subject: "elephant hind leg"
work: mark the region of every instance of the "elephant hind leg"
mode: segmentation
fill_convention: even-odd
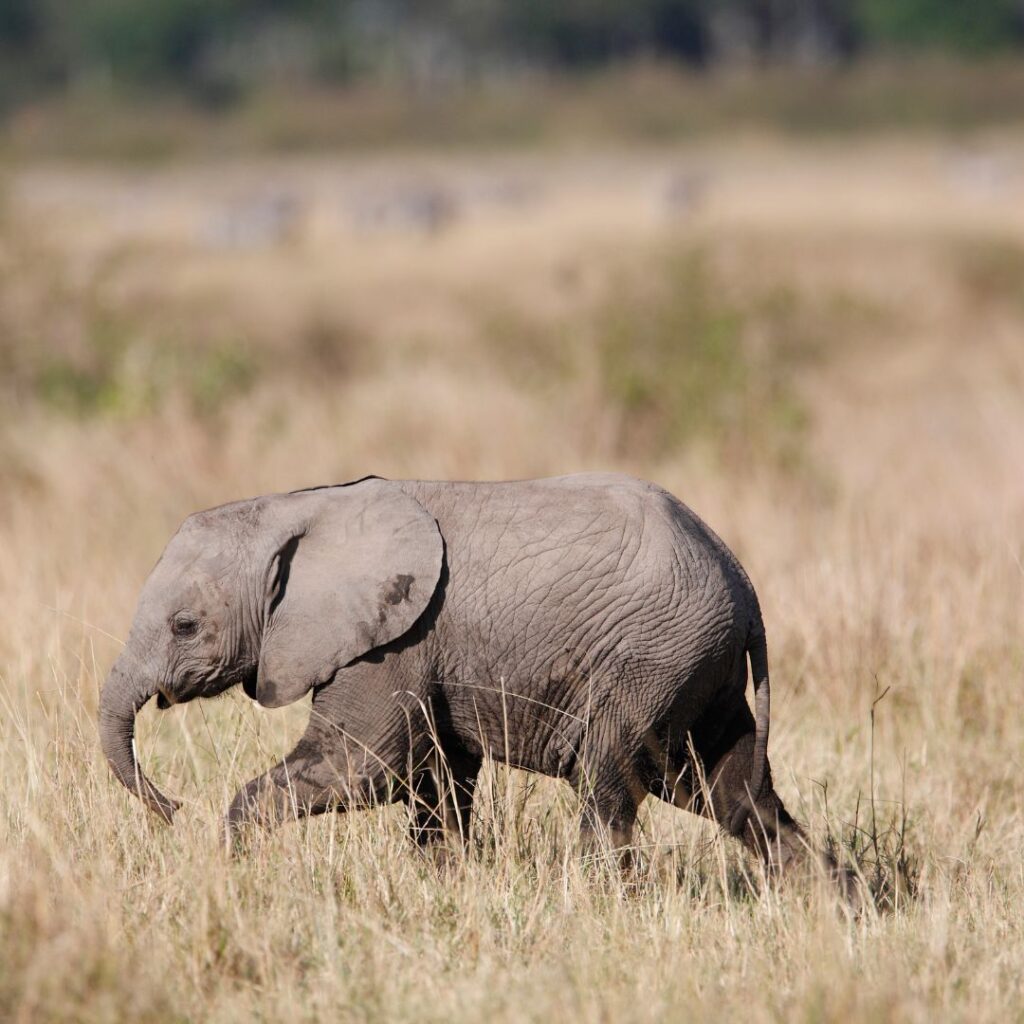
[[[735,837],[763,861],[770,872],[790,875],[821,869],[835,884],[841,897],[852,911],[857,912],[863,903],[855,876],[849,869],[839,867],[829,853],[811,850],[805,833],[788,812],[773,787],[769,767],[760,794],[750,794],[749,788],[754,752],[754,730],[752,717],[744,701],[740,711],[721,728],[716,725],[713,730],[696,728],[691,735],[688,753],[682,757],[679,750],[666,758],[672,765],[651,787],[652,792],[675,805],[713,819],[726,833]]]
[[[579,793],[581,802],[581,839],[584,849],[590,852],[612,851],[623,868],[629,868],[633,861],[631,850],[634,829],[639,806],[646,794],[637,765],[627,758],[617,758],[604,761],[585,761],[581,771],[571,780]]]
[[[808,848],[803,832],[790,815],[773,788],[769,767],[760,792],[753,795],[749,789],[754,757],[755,730],[753,717],[745,701],[738,699],[732,708],[710,710],[689,732],[685,741],[681,738],[662,753],[661,768],[650,788],[655,794],[677,806],[712,819],[728,834],[737,838],[772,869],[784,870],[796,859],[801,858]]]
[[[774,790],[769,768],[760,793],[751,794],[749,787],[754,756],[754,735],[752,731],[744,734],[712,764],[704,763],[704,780],[699,794],[695,794],[700,812],[711,815],[728,834],[737,838],[772,870],[784,871],[807,852],[807,843],[803,832],[793,819]]]

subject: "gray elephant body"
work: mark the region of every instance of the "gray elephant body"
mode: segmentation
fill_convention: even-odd
[[[553,776],[572,777],[585,740],[596,747],[639,747],[644,734],[677,710],[684,732],[717,690],[745,682],[744,644],[760,614],[753,591],[735,560],[699,521],[665,491],[627,478],[594,475],[512,484],[404,485],[437,520],[446,541],[448,576],[436,616],[416,649],[415,677],[436,681],[456,733],[468,745],[486,743],[486,753],[513,765]],[[477,538],[475,526],[481,517],[494,526],[493,542]]]
[[[627,845],[640,801],[648,792],[709,815],[769,860],[788,860],[801,846],[800,834],[773,791],[766,761],[768,686],[764,633],[757,598],[745,572],[723,543],[681,502],[655,485],[617,474],[586,474],[542,480],[490,483],[367,480],[239,503],[190,517],[147,584],[125,656],[136,660],[114,668],[100,708],[104,745],[117,776],[169,819],[175,805],[156,791],[126,754],[125,733],[139,707],[156,691],[165,703],[211,695],[238,681],[262,703],[275,707],[315,690],[307,733],[282,763],[243,787],[228,810],[231,829],[402,796],[417,807],[413,833],[421,843],[468,829],[473,785],[483,757],[571,781],[583,796],[585,827]],[[756,724],[745,700],[748,653],[752,663],[758,714]],[[171,650],[155,672],[135,648]],[[207,627],[211,604],[240,607]]]

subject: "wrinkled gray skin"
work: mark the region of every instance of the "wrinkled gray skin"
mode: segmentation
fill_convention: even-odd
[[[298,816],[404,798],[414,806],[413,837],[421,844],[468,832],[476,776],[484,757],[570,781],[581,792],[585,832],[628,847],[639,804],[648,793],[711,817],[773,865],[783,866],[803,852],[803,837],[773,790],[767,758],[769,688],[765,635],[756,595],[742,567],[721,541],[682,503],[659,487],[624,476],[589,474],[520,482],[484,483],[367,480],[229,504],[190,516],[172,539],[144,588],[127,643],[103,688],[99,720],[103,748],[116,777],[169,823],[178,805],[152,786],[133,756],[134,718],[154,695],[161,707],[215,695],[238,683],[265,707],[283,706],[314,690],[307,732],[283,762],[243,786],[227,810],[229,836],[253,824],[269,826]],[[745,699],[748,656],[754,681],[756,722]]]

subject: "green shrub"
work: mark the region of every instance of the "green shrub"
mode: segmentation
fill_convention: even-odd
[[[639,285],[623,285],[595,317],[596,348],[604,394],[617,413],[619,445],[624,452],[639,451],[657,455],[700,439],[738,451],[781,458],[785,462],[796,458],[809,416],[792,382],[792,371],[816,351],[812,339],[805,338],[805,304],[796,294],[771,288],[763,296],[740,298],[730,294],[727,284],[700,249],[669,254],[659,277]]]
[[[257,362],[241,345],[226,341],[185,347],[169,339],[152,340],[116,318],[103,318],[94,321],[85,357],[63,354],[43,359],[35,375],[35,389],[39,398],[51,407],[66,414],[83,417],[102,415],[132,416],[152,412],[172,395],[183,396],[198,415],[213,415],[234,398],[248,392],[258,376]]]

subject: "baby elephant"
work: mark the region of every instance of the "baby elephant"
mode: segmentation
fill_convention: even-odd
[[[103,687],[99,719],[103,748],[115,776],[169,823],[178,805],[149,782],[133,754],[134,716],[155,695],[160,707],[219,694],[237,683],[264,707],[281,707],[313,691],[311,719],[303,737],[282,762],[240,789],[227,811],[228,832],[399,797],[413,805],[413,837],[422,845],[468,834],[476,777],[484,757],[569,781],[581,794],[584,836],[628,848],[639,805],[647,793],[711,817],[773,866],[782,867],[804,851],[804,838],[774,792],[767,760],[769,685],[765,633],[756,595],[744,570],[719,538],[679,500],[653,484],[619,475],[587,474],[537,480],[493,483],[390,481],[371,476],[352,483],[255,498],[191,515],[175,534],[144,587],[127,643]],[[754,688],[754,715],[745,699],[748,656]]]

